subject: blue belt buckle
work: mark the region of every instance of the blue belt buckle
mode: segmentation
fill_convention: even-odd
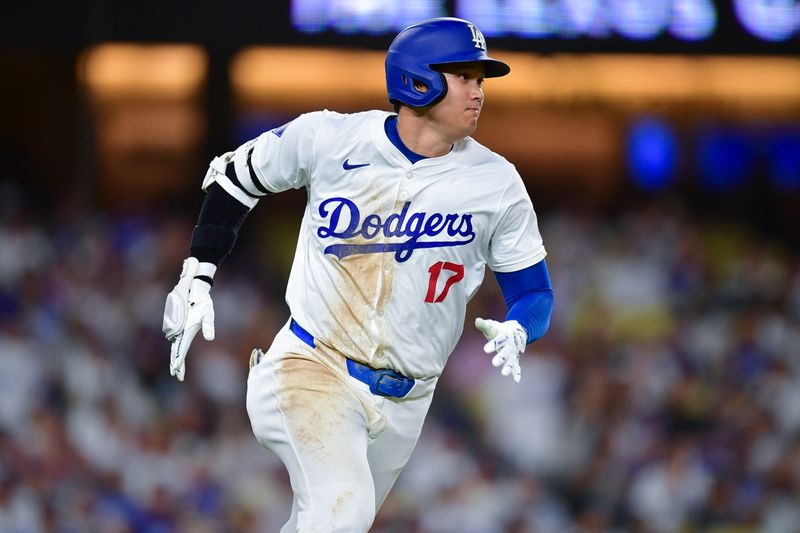
[[[372,371],[378,376],[370,385],[370,391],[374,394],[383,396],[402,397],[408,392],[406,389],[408,378],[399,375],[392,371],[384,369]]]
[[[406,377],[390,369],[374,369],[364,364],[355,361],[346,357],[348,372],[351,376],[368,385],[370,392],[375,395],[386,396],[401,398],[405,397],[415,384],[415,380]]]

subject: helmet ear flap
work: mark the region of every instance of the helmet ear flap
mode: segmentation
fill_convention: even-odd
[[[389,102],[395,100],[412,107],[426,107],[439,101],[447,91],[446,81],[443,74],[428,68],[403,68],[396,65],[387,63],[387,85],[389,89]],[[424,90],[419,90],[418,85],[425,86]]]

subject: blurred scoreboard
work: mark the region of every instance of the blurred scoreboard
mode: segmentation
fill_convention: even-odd
[[[391,0],[294,0],[291,4],[291,24],[298,32],[315,35],[330,33],[341,35],[391,35],[413,22],[429,17],[454,16],[467,19],[478,25],[487,37],[502,39],[504,47],[539,41],[555,51],[601,51],[736,52],[797,53],[800,49],[800,1],[791,0],[457,0],[450,2],[431,0],[409,0],[402,2]]]
[[[185,2],[164,2],[160,0],[116,0],[112,2],[62,2],[58,0],[10,3],[7,20],[36,20],[36,24],[10,24],[0,35],[0,43],[50,43],[83,47],[100,42],[196,43],[208,48],[234,48],[251,45],[343,45],[384,50],[393,36],[401,29],[426,17],[453,16],[472,20],[492,41],[492,47],[530,51],[591,53],[604,52],[728,54],[770,54],[791,55],[800,53],[800,0],[276,0],[272,1],[226,0],[224,9],[214,2],[195,2],[187,11]]]

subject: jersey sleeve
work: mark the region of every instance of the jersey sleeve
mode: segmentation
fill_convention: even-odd
[[[290,123],[266,132],[240,146],[236,150],[215,158],[210,165],[202,186],[205,191],[215,181],[227,192],[249,208],[254,207],[260,198],[270,193],[275,193],[306,186],[314,161],[314,149],[318,130],[326,112],[322,111],[301,115]]]
[[[532,266],[542,260],[547,255],[545,250],[538,226],[537,217],[530,199],[519,175],[515,171],[500,200],[497,221],[489,243],[489,254],[487,263],[490,269],[495,272],[512,272]]]

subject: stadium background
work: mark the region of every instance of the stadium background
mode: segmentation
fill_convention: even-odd
[[[800,531],[800,107],[800,4],[791,0],[619,0],[392,2],[369,1],[225,2],[225,7],[187,2],[85,2],[22,3],[11,7],[0,41],[0,518],[0,532],[165,532],[276,531],[287,515],[291,496],[283,466],[254,442],[244,410],[245,362],[252,346],[266,346],[287,316],[283,293],[305,197],[296,191],[262,201],[244,226],[237,248],[216,277],[217,341],[194,343],[184,384],[169,378],[168,346],[159,332],[164,298],[176,280],[202,196],[198,186],[210,158],[306,110],[386,108],[382,74],[383,53],[397,29],[426,16],[463,15],[485,30],[492,54],[511,62],[512,76],[486,84],[487,104],[475,137],[519,166],[539,215],[557,297],[550,333],[523,357],[523,384],[512,387],[491,367],[470,324],[474,315],[503,316],[502,300],[491,275],[469,308],[468,326],[444,374],[419,445],[374,526],[376,532],[518,532],[693,531],[786,533]]]

